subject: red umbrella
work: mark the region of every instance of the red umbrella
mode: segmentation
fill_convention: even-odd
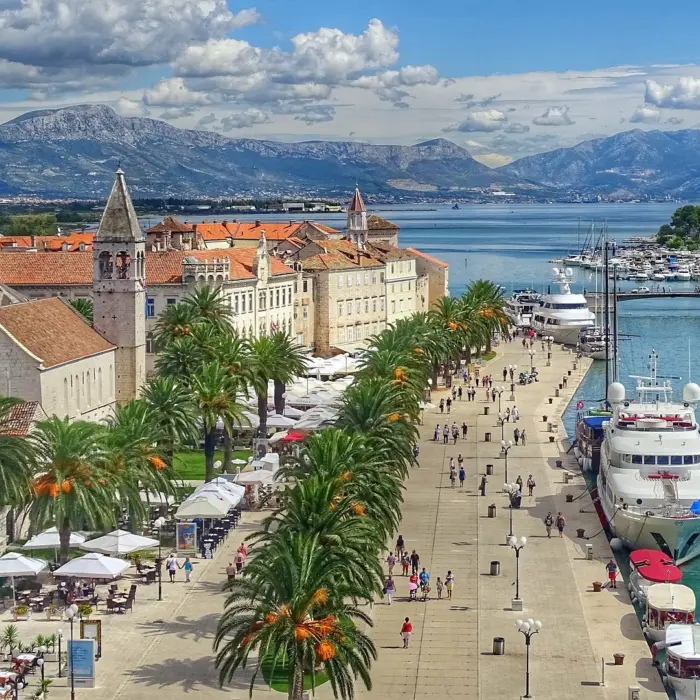
[[[289,432],[285,437],[281,439],[281,442],[299,441],[304,440],[306,436],[301,433],[297,432]]]

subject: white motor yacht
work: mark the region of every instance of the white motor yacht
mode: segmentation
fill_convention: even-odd
[[[530,325],[533,329],[539,333],[553,337],[555,342],[570,345],[577,345],[580,332],[595,325],[595,314],[589,310],[587,301],[583,294],[575,294],[571,292],[570,285],[573,280],[573,272],[570,268],[563,269],[554,267],[553,272],[553,282],[559,286],[559,292],[554,294],[549,293],[540,297],[539,306],[534,309]]]
[[[689,267],[681,264],[675,274],[675,279],[678,281],[691,281],[691,273]]]
[[[611,531],[631,549],[648,548],[662,550],[679,564],[700,555],[700,436],[694,408],[700,399],[700,387],[692,382],[683,388],[683,402],[673,402],[670,382],[658,384],[656,370],[657,356],[653,350],[649,357],[650,377],[636,377],[638,402],[625,400],[625,387],[619,383],[610,384],[608,398],[613,410],[609,422],[605,423],[597,486],[598,496],[603,515]]]
[[[580,332],[578,344],[581,353],[585,356],[595,360],[604,360],[606,353],[606,334],[603,328],[597,327],[591,327]]]
[[[515,326],[520,327],[528,327],[530,326],[533,309],[539,306],[540,295],[533,290],[529,289],[523,289],[521,290],[515,290],[512,295],[505,303],[505,310]]]

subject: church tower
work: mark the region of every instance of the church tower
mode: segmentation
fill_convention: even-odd
[[[103,337],[116,346],[115,385],[117,402],[122,404],[138,397],[145,379],[146,367],[145,341],[146,337],[145,324],[146,303],[145,280],[145,237],[141,229],[126,185],[123,170],[117,169],[115,181],[103,213],[93,244],[93,326]]]
[[[368,236],[367,211],[358,187],[356,186],[352,199],[348,207],[347,215],[346,238],[352,242],[358,249],[364,249]]]

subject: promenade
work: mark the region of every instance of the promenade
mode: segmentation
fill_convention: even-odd
[[[581,368],[569,377],[568,387],[549,405],[555,387],[572,366],[573,355],[555,346],[550,367],[545,367],[546,354],[537,343],[534,361],[540,373],[539,383],[515,387],[516,399],[510,402],[508,389],[502,394],[502,408],[517,406],[521,417],[517,427],[527,432],[527,444],[509,450],[508,480],[533,475],[537,485],[532,499],[524,496],[521,509],[513,511],[513,534],[529,538],[520,558],[520,590],[524,611],[510,610],[515,591],[515,555],[505,543],[509,528],[507,498],[502,492],[506,464],[500,453],[501,428],[497,424],[498,403],[486,402],[484,389],[478,390],[475,402],[455,401],[450,417],[430,408],[421,427],[420,466],[412,471],[406,485],[401,531],[408,549],[415,549],[431,574],[432,592],[428,602],[408,602],[407,581],[396,566],[397,593],[392,607],[379,600],[373,609],[373,636],[380,655],[372,670],[373,691],[358,686],[357,697],[390,700],[431,697],[489,700],[519,697],[525,693],[525,642],[513,623],[520,617],[542,620],[543,630],[533,637],[531,649],[531,696],[555,700],[626,699],[628,686],[640,685],[643,700],[665,697],[624,586],[592,594],[592,581],[606,581],[604,566],[611,554],[588,495],[566,504],[566,494],[581,495],[584,488],[581,476],[566,484],[556,459],[574,468],[573,456],[563,456],[563,428],[549,434],[546,423],[558,420],[583,373]],[[221,591],[226,566],[242,538],[247,536],[264,515],[245,513],[243,526],[233,532],[214,560],[196,562],[192,584],[184,584],[181,571],[175,584],[163,583],[164,601],[157,602],[157,585],[139,587],[133,615],[99,615],[103,622],[104,657],[97,664],[97,689],[77,689],[77,696],[92,700],[151,700],[155,692],[175,696],[196,693],[201,700],[242,700],[248,697],[249,672],[242,672],[231,685],[220,690],[213,664],[212,641],[225,598]],[[501,385],[503,366],[529,367],[530,357],[517,341],[497,348],[497,357],[480,372],[494,375],[496,385]],[[468,440],[446,445],[431,442],[435,423],[468,423]],[[17,623],[22,640],[61,629],[67,637],[69,624],[37,620]],[[542,521],[547,512],[562,511],[568,521],[564,538],[547,539]],[[462,452],[467,473],[464,489],[450,487],[448,460]],[[452,600],[436,600],[435,580],[451,570],[457,578]],[[407,615],[415,628],[408,650],[401,649],[400,627]],[[253,698],[281,697],[260,679],[256,683]],[[50,691],[54,700],[67,700],[70,690],[58,678]],[[483,498],[477,490],[488,463],[495,467]],[[493,637],[505,638],[505,655],[492,655]],[[333,697],[328,684],[315,691],[320,700]],[[500,561],[500,576],[489,576],[491,561]],[[624,666],[613,666],[613,653],[625,653]],[[593,544],[594,561],[586,561],[585,544]],[[576,539],[576,528],[584,528],[590,540]],[[513,423],[504,424],[505,439],[512,439]],[[496,518],[487,517],[490,504],[496,504]],[[55,675],[56,663],[47,663],[48,676]],[[435,404],[446,392],[433,392]],[[485,432],[491,432],[492,442],[485,442]],[[605,687],[598,685],[605,669]],[[1,624],[10,622],[6,612]]]

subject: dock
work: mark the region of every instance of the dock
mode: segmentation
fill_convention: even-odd
[[[528,538],[519,560],[519,591],[524,610],[512,610],[515,595],[516,561],[514,550],[506,544],[509,527],[508,497],[503,491],[506,461],[501,453],[498,408],[480,387],[474,402],[454,401],[449,417],[436,408],[425,411],[421,435],[420,468],[413,470],[407,483],[401,530],[408,550],[415,550],[431,576],[431,599],[426,602],[408,602],[407,580],[396,571],[397,592],[392,606],[380,601],[375,604],[373,637],[380,653],[372,673],[373,691],[358,688],[357,696],[392,700],[427,697],[489,700],[522,697],[526,691],[526,647],[524,635],[516,629],[515,620],[531,618],[542,621],[542,630],[530,640],[530,696],[546,699],[575,700],[628,698],[628,687],[639,687],[642,700],[667,697],[622,579],[616,589],[593,593],[593,581],[606,581],[605,563],[613,556],[573,456],[565,454],[568,444],[560,418],[587,368],[588,359],[573,370],[574,354],[557,346],[549,367],[538,343],[535,347],[540,382],[515,388],[515,401],[510,401],[510,384],[502,379],[504,365],[529,366],[530,356],[518,340],[497,348],[497,357],[480,370],[482,376],[492,372],[495,386],[504,386],[501,408],[517,406],[521,417],[516,426],[527,433],[526,446],[512,446],[508,456],[508,481],[532,474],[536,482],[533,498],[524,495],[521,508],[512,512],[514,536]],[[468,424],[468,439],[445,445],[431,441],[436,424]],[[543,520],[548,511],[563,512],[567,522],[563,538],[547,539]],[[462,453],[468,475],[463,489],[450,487],[448,462]],[[435,581],[451,570],[456,577],[452,600],[437,600]],[[400,628],[405,616],[410,618],[414,630],[408,650],[401,648]],[[479,495],[479,485],[492,464],[485,496]],[[504,423],[504,439],[513,440],[514,423]],[[503,655],[493,653],[496,638],[503,639]],[[448,395],[445,390],[433,392],[432,403]],[[624,654],[624,665],[615,665],[614,654]],[[587,545],[592,545],[592,560],[587,559]],[[578,528],[584,529],[585,538],[576,537]],[[491,575],[494,561],[501,573]],[[558,390],[566,375],[567,387]],[[488,517],[492,504],[497,515]],[[327,697],[321,687],[316,696]]]

